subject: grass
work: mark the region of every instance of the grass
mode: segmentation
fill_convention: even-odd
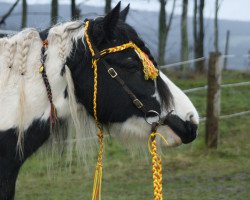
[[[204,145],[204,134],[205,126],[202,122],[199,129],[199,137],[191,144],[185,145],[172,149],[164,149],[163,153],[164,199],[179,200],[210,200],[214,199],[219,200],[244,200],[249,199],[250,193],[250,145],[249,141],[250,125],[250,115],[223,120],[220,123],[220,135],[219,146],[217,150],[207,150]],[[87,200],[91,199],[94,163],[90,163],[90,168],[80,166],[73,162],[70,171],[63,159],[58,161],[44,160],[41,154],[37,153],[25,163],[20,173],[17,185],[16,200],[57,200],[80,199]],[[127,150],[113,139],[107,142],[105,148],[105,155],[103,179],[103,187],[102,198],[105,200],[137,200],[139,199],[152,200],[153,196],[151,168],[149,157],[140,155],[134,157],[129,154]],[[250,110],[250,86],[242,86],[233,88],[226,88],[222,90],[222,114],[227,114],[246,110]],[[195,76],[190,80],[178,80],[177,77],[172,77],[175,83],[183,89],[206,85],[206,77]],[[193,92],[188,95],[200,112],[201,116],[205,116],[206,98],[206,91]],[[229,71],[223,74],[223,83],[230,83],[250,80],[250,73]]]

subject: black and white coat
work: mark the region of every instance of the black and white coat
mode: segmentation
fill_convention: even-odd
[[[70,124],[75,127],[75,133],[67,135],[67,139],[73,138],[77,141],[83,138],[96,136],[97,131],[93,117],[93,108],[92,104],[93,92],[93,70],[91,66],[91,56],[84,37],[84,25],[80,20],[57,25],[41,33],[34,29],[27,29],[11,37],[0,39],[0,172],[0,200],[14,200],[15,185],[19,170],[26,159],[48,140],[51,135],[50,112],[50,106],[43,80],[40,73],[42,40],[48,39],[49,46],[45,53],[46,57],[45,65],[53,96],[53,100],[60,122]],[[196,109],[185,94],[161,72],[156,81],[145,80],[142,70],[142,64],[133,50],[126,51],[106,56],[105,60],[112,65],[130,88],[144,104],[147,110],[155,110],[165,116],[170,110],[174,110],[168,119],[168,125],[160,127],[158,131],[166,138],[170,146],[191,142],[196,136],[196,132],[199,119]],[[146,123],[144,116],[134,105],[118,83],[111,78],[100,62],[98,66],[98,84],[97,113],[100,121],[109,131],[115,137],[135,140],[147,144],[148,135],[150,131],[150,125]],[[100,50],[122,44],[131,40],[137,44],[150,58],[156,64],[147,48],[134,29],[124,22],[128,11],[128,8],[120,12],[120,3],[108,15],[91,21],[90,25],[89,34],[92,41]],[[83,142],[76,142],[79,154],[87,151]]]

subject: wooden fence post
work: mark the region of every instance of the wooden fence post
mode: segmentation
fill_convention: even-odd
[[[221,54],[218,52],[211,52],[209,58],[208,79],[207,103],[207,110],[206,131],[206,136],[205,140],[207,148],[217,148],[218,144],[219,128],[220,104],[220,95],[221,73]]]

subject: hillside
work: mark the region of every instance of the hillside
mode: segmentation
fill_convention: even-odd
[[[227,29],[231,31],[231,36],[229,54],[233,54],[236,56],[229,59],[228,65],[230,69],[239,69],[250,70],[249,59],[246,55],[250,49],[250,29],[249,22],[221,20],[219,21],[220,29],[220,48],[223,53],[224,50],[226,33]],[[128,22],[139,32],[141,36],[146,42],[152,51],[154,55],[157,55],[158,31],[158,12],[138,11],[132,9],[128,18]],[[180,16],[176,15],[174,18],[173,23],[168,41],[167,50],[167,55],[166,63],[171,63],[179,61],[180,43]],[[49,27],[50,17],[50,6],[45,4],[41,5],[30,5],[29,7],[28,26],[43,29]],[[210,19],[205,19],[205,49],[206,55],[213,50],[213,21]],[[11,17],[6,21],[6,25],[0,28],[1,29],[19,30],[21,22],[21,6],[19,5],[15,10]],[[103,9],[99,7],[86,6],[82,3],[81,7],[83,18],[92,17],[103,14]],[[61,22],[69,20],[70,16],[70,7],[67,5],[60,5],[59,16]],[[193,35],[192,30],[192,20],[190,17],[188,20],[189,27],[190,51],[192,53],[192,39]],[[0,3],[0,15],[6,12],[11,5],[4,3]],[[190,53],[190,58],[193,58],[192,54]]]

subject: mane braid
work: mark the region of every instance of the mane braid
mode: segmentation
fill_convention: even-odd
[[[7,65],[5,69],[6,73],[7,73],[6,76],[4,76],[2,81],[0,85],[0,89],[3,89],[6,85],[8,82],[10,75],[14,60],[14,57],[16,49],[16,43],[9,40],[10,39],[5,39],[4,44],[5,48],[6,46],[7,51],[6,52],[5,50],[7,59],[6,63]]]
[[[63,64],[66,62],[66,53],[67,39],[68,35],[69,37],[69,32],[65,30],[64,30],[62,35],[63,36],[59,37],[60,41],[60,45],[61,43],[59,51],[59,55],[61,59]]]
[[[23,154],[23,146],[25,122],[25,110],[26,105],[25,100],[26,102],[25,85],[25,75],[27,68],[26,64],[29,51],[32,40],[33,33],[31,32],[20,38],[24,40],[22,41],[21,41],[18,47],[20,48],[17,53],[17,57],[19,61],[19,64],[18,69],[20,77],[19,78],[19,99],[18,118],[18,132],[17,151],[18,149],[20,155],[22,156]]]
[[[48,99],[51,107],[50,110],[50,119],[53,126],[50,127],[53,128],[57,121],[57,112],[55,107],[53,103],[53,100],[51,88],[46,72],[45,62],[46,60],[47,55],[46,54],[46,50],[48,47],[48,41],[44,39],[43,44],[41,51],[41,66],[39,70],[42,76],[46,89]]]

